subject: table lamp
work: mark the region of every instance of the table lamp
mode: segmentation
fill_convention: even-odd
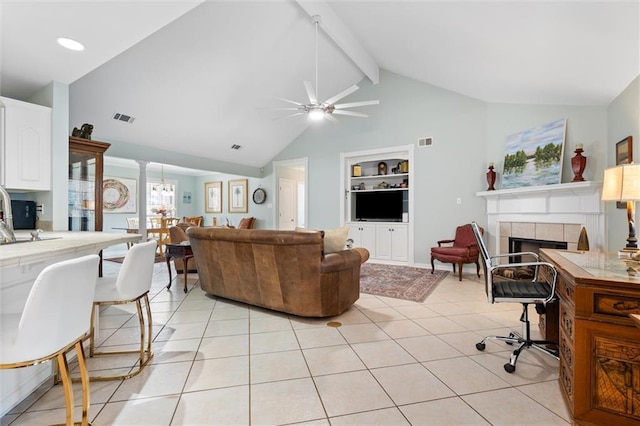
[[[640,164],[635,164],[631,163],[610,168],[605,170],[604,177],[602,197],[602,201],[626,201],[627,205],[627,214],[629,231],[629,235],[627,239],[627,245],[621,250],[625,252],[634,252],[638,250],[635,221],[635,202],[640,200]]]

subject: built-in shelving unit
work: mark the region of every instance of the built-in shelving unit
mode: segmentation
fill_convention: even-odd
[[[341,203],[342,223],[349,228],[349,238],[353,240],[353,245],[367,248],[370,253],[370,259],[375,262],[406,264],[413,264],[413,240],[412,207],[411,203],[413,188],[412,182],[413,145],[341,154],[341,177],[343,196]]]

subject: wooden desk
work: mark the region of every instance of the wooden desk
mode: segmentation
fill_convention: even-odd
[[[541,249],[541,259],[553,263],[558,271],[557,291],[559,302],[560,385],[575,423],[579,425],[609,425],[628,426],[640,424],[640,332],[630,314],[640,314],[640,273],[627,270],[627,265],[614,254],[598,252],[574,252],[546,249]]]
[[[170,289],[172,281],[170,261],[171,258],[179,258],[183,259],[184,263],[184,292],[187,293],[187,285],[188,263],[189,259],[193,258],[193,253],[190,245],[177,244],[167,243],[166,248],[165,254],[167,266],[169,274],[169,282],[166,289]]]

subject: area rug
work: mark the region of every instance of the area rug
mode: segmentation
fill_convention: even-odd
[[[123,263],[124,259],[124,257],[116,257],[112,258],[105,258],[104,260],[113,262],[118,263]],[[156,254],[155,261],[155,263],[166,262],[166,257],[165,259],[164,255],[160,255]]]
[[[445,271],[435,270],[433,276],[430,269],[391,265],[366,263],[361,266],[360,288],[361,292],[374,295],[403,299],[419,302],[423,302],[427,297],[437,286],[448,273]]]

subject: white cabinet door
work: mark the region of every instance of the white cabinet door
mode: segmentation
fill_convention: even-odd
[[[392,260],[392,255],[391,251],[392,247],[392,225],[376,225],[376,259],[383,260]]]
[[[408,261],[408,225],[395,225],[392,227],[391,246],[391,260],[404,262]]]
[[[408,261],[408,225],[394,225],[388,224],[386,225],[376,225],[376,259],[383,260],[400,261],[404,262]]]
[[[349,231],[349,236],[354,242],[352,247],[363,247],[368,250],[371,258],[375,258],[376,254],[376,226],[368,224],[358,224],[354,225],[348,225]]]
[[[0,132],[2,155],[0,181],[8,189],[33,190],[51,190],[51,108],[41,106],[5,98],[0,98]]]

